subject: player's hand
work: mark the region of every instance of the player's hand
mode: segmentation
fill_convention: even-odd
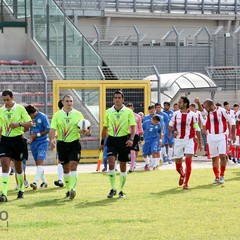
[[[129,139],[126,143],[127,148],[128,147],[132,147],[133,143],[133,141]]]
[[[56,144],[55,140],[51,140],[50,143],[51,148],[53,148],[53,150],[56,146]]]
[[[174,137],[175,139],[178,135],[178,131],[174,131]]]
[[[200,103],[200,102],[199,98],[195,98],[194,102],[198,104]]]
[[[11,129],[15,129],[15,128],[19,127],[19,123],[12,123],[9,125]]]

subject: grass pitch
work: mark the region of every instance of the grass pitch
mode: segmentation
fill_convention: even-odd
[[[178,185],[179,174],[173,170],[142,172],[135,172],[128,175],[125,190],[127,197],[123,199],[114,198],[109,200],[106,197],[110,189],[109,179],[106,173],[82,173],[78,175],[77,196],[73,201],[64,198],[66,189],[55,187],[53,183],[57,175],[46,175],[49,185],[48,189],[34,191],[27,189],[25,193],[25,199],[16,200],[17,191],[9,190],[8,203],[0,203],[0,212],[7,211],[8,215],[8,221],[0,220],[0,239],[23,240],[81,239],[99,240],[108,239],[168,239],[175,240],[222,239],[240,239],[239,229],[240,205],[240,169],[235,168],[226,170],[226,182],[222,185],[213,185],[213,174],[211,169],[193,169],[189,184],[190,190],[183,190]],[[14,177],[10,178],[10,190],[15,188]],[[29,176],[27,180],[32,181],[34,176]],[[116,180],[119,186],[119,175]]]

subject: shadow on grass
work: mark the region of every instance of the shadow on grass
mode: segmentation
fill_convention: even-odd
[[[224,187],[224,184],[207,184],[205,185],[199,185],[194,187],[190,187],[188,190],[184,190],[180,187],[178,187],[162,191],[154,193],[150,193],[152,194],[160,197],[165,197],[163,196],[169,195],[180,194],[189,192],[202,189],[204,190],[205,189],[212,189],[218,187]]]
[[[21,204],[18,206],[24,208],[29,209],[39,207],[46,207],[55,206],[53,207],[65,206],[67,202],[68,203],[72,201],[66,198],[60,198],[62,199],[56,198],[58,199],[54,198],[56,199],[41,200],[37,202],[37,201],[32,202],[34,203],[28,204],[30,203],[26,204]],[[14,201],[22,201],[21,199],[17,199]]]
[[[117,201],[122,200],[124,199],[117,198],[113,198],[111,199],[103,199],[98,201],[88,202],[90,201],[81,202],[75,205],[75,207],[80,208],[86,208],[99,206],[101,207],[111,205],[111,204],[116,202]]]
[[[52,199],[42,200],[41,199],[38,201],[34,201],[33,203],[29,204],[21,204],[18,206],[27,209],[35,208],[40,207],[49,207],[53,206],[54,207],[65,206],[70,203],[72,204],[73,203],[76,208],[86,208],[96,206],[101,206],[101,207],[113,204],[115,202],[122,199],[117,198],[109,199],[103,199],[98,201],[90,202],[86,201],[82,202],[76,202],[80,200],[78,199],[71,200],[67,198],[56,198]],[[24,200],[22,199],[15,199],[10,202],[18,201],[20,202]]]
[[[50,188],[46,188],[42,190],[43,189],[33,190],[31,188],[25,189],[25,195],[29,195],[36,194],[38,192],[46,193],[58,191],[62,190],[64,188],[57,187],[54,187]],[[18,191],[19,190],[9,190],[8,193],[8,195],[12,196],[17,195]]]

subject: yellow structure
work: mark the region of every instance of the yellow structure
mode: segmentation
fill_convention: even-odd
[[[151,100],[150,81],[148,80],[53,80],[53,112],[55,112],[59,109],[57,105],[60,98],[60,92],[66,90],[73,89],[71,90],[84,89],[98,89],[99,93],[99,117],[100,129],[99,136],[101,136],[102,125],[103,123],[104,113],[106,109],[106,97],[107,89],[121,89],[124,94],[124,89],[143,89],[144,95],[144,114],[148,114],[147,110]],[[82,149],[82,157],[81,162],[97,162],[99,153],[99,149],[87,150]],[[125,99],[127,101],[126,96]]]

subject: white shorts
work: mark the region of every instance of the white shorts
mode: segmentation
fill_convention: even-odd
[[[226,154],[227,142],[226,138],[226,134],[224,133],[220,133],[222,134],[208,134],[207,137],[207,142],[209,146],[209,151],[211,155],[211,157],[216,157],[220,155],[218,154]]]
[[[184,157],[184,154],[194,154],[194,143],[193,139],[174,139],[174,158],[180,158]]]

